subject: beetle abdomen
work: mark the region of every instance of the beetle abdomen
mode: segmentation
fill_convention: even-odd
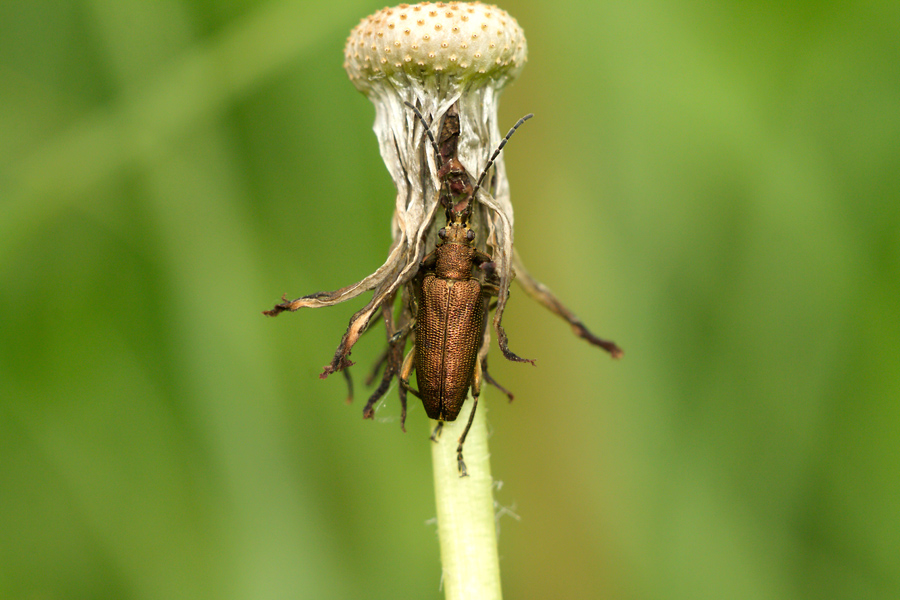
[[[475,279],[456,280],[439,278],[429,273],[423,280],[419,302],[416,327],[416,373],[419,391],[427,414],[433,420],[455,421],[465,400],[471,382],[478,350],[481,344],[484,314],[484,302],[481,296],[481,284]]]

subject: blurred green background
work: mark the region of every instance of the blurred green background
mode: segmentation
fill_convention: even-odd
[[[536,368],[493,360],[493,374],[518,395],[511,407],[489,390],[487,402],[498,491],[501,563],[507,598],[714,599],[895,599],[900,597],[900,142],[900,5],[896,2],[626,2],[509,0],[503,4],[529,36],[530,64],[503,97],[501,124],[535,112],[506,150],[517,220],[516,243],[527,265],[598,333],[620,342],[627,356],[617,363],[571,335],[567,326],[514,289],[505,324],[516,352],[539,360]],[[394,189],[376,149],[372,105],[349,84],[340,63],[349,28],[382,5],[364,1],[142,0],[5,0],[0,12],[0,598],[31,599],[441,598],[427,422],[420,406],[412,406],[406,436],[400,432],[395,391],[372,422],[362,420],[363,375],[382,346],[380,327],[355,348],[357,401],[348,407],[341,377],[318,380],[352,314],[366,301],[267,319],[259,314],[280,298],[344,286],[375,270],[387,253]]]

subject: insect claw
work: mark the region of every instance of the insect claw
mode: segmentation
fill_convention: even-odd
[[[458,467],[460,475],[460,478],[467,477],[468,475],[465,463],[462,457],[462,454],[461,450],[458,454]]]
[[[534,359],[527,359],[520,357],[508,349],[508,339],[504,329],[500,326],[497,327],[498,335],[498,342],[504,357],[508,360],[516,362],[526,362],[531,364],[536,367]]]
[[[437,425],[433,431],[430,437],[431,441],[437,443],[442,430],[444,422],[440,420]]]

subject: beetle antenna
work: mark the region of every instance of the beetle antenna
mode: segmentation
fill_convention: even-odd
[[[407,101],[403,101],[407,106],[413,110],[415,114],[422,123],[433,148],[437,160],[442,162],[441,154],[436,141],[430,129],[430,126],[422,114],[416,106]]]
[[[473,199],[480,188],[488,172],[495,160],[518,127],[522,125],[526,121],[534,116],[534,115],[530,113],[521,118],[509,131],[500,143],[483,170],[472,192],[472,197]]]

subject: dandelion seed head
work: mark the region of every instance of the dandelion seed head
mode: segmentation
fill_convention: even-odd
[[[500,88],[517,76],[524,65],[527,55],[524,33],[518,23],[504,11],[494,6],[476,3],[435,3],[425,2],[414,6],[406,5],[383,9],[364,19],[352,31],[345,50],[346,68],[350,78],[359,90],[366,94],[377,93],[373,88],[382,84],[385,76],[392,80],[408,78],[419,79],[438,73],[450,87],[464,85],[472,80],[490,79],[493,86]],[[383,64],[380,55],[387,46],[401,44],[414,60],[397,68],[385,69],[377,73],[371,68],[371,64]],[[460,46],[469,53],[453,62],[440,50]],[[360,46],[371,47],[374,39],[383,39],[386,43],[377,44],[368,57],[355,57],[355,49]],[[411,36],[402,24],[414,21],[418,26]],[[425,64],[424,70],[418,64],[420,58]],[[412,42],[418,42],[416,49],[412,47]]]
[[[438,198],[440,160],[424,132],[425,127],[407,102],[421,112],[432,134],[437,137],[448,110],[458,115],[459,131],[455,157],[474,181],[485,168],[502,138],[497,117],[499,97],[504,87],[519,75],[527,59],[527,46],[524,33],[514,18],[498,7],[474,2],[424,2],[383,9],[362,20],[351,32],[345,48],[344,66],[353,85],[373,102],[376,112],[374,128],[383,159],[397,189],[392,227],[393,244],[387,260],[377,271],[340,294],[340,302],[370,289],[376,292],[368,306],[354,316],[342,345],[346,355],[379,307],[413,279],[425,254],[433,248],[443,215]],[[499,278],[499,303],[495,318],[497,327],[512,276],[513,214],[503,156],[499,154],[474,200],[472,221],[476,232],[476,248],[491,255]],[[331,369],[341,368],[343,357]]]

